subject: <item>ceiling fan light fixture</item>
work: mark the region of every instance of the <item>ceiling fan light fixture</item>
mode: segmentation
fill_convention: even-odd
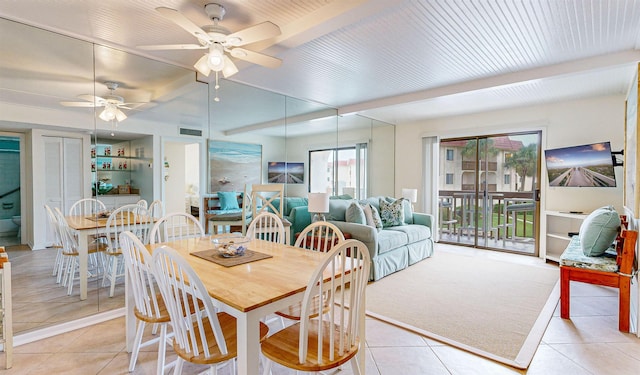
[[[107,103],[104,110],[103,110],[99,116],[99,118],[103,120],[104,121],[110,121],[116,118],[117,110],[113,104],[109,103]]]
[[[127,117],[125,113],[121,110],[120,109],[116,109],[116,113],[115,117],[118,122],[121,122],[128,118]]]
[[[237,67],[236,66],[226,54],[224,57],[224,66],[222,70],[223,75],[226,79],[227,78],[235,74],[239,71]]]
[[[224,57],[226,57],[222,45],[217,43],[213,43],[210,48],[208,55],[208,65],[211,70],[219,72],[223,70],[225,65],[225,61]]]
[[[195,69],[199,72],[206,76],[209,76],[211,69],[208,64],[208,54],[205,54],[198,60],[194,66]]]

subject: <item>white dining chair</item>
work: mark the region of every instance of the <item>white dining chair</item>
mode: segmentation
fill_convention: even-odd
[[[62,255],[63,247],[62,240],[60,236],[58,228],[57,229],[58,221],[57,216],[54,212],[49,206],[45,204],[44,207],[47,214],[48,224],[53,237],[53,242],[51,247],[57,249],[56,257],[54,261],[52,276],[56,276],[56,282],[59,283],[61,282],[62,273],[61,270],[63,266],[64,260],[63,253]]]
[[[164,212],[164,206],[161,200],[155,200],[149,205],[148,209],[149,213],[153,219],[159,219],[165,215]]]
[[[142,199],[141,199],[137,201],[136,204],[146,209],[148,209],[148,202],[146,200]]]
[[[267,360],[264,367],[264,374],[269,374],[274,362],[291,369],[308,372],[319,372],[337,368],[350,361],[353,374],[364,374],[364,368],[360,368],[357,355],[360,350],[364,350],[363,334],[365,314],[364,297],[369,275],[370,257],[367,247],[360,241],[351,239],[339,243],[330,250],[322,263],[318,266],[307,284],[302,303],[302,318],[297,322],[269,336],[262,342],[261,350]],[[319,319],[317,313],[317,308],[313,303],[327,295],[330,296],[328,316],[332,319]]]
[[[214,302],[198,275],[188,263],[186,259],[173,249],[163,246],[154,250],[152,260],[152,268],[171,319],[171,323],[174,333],[173,348],[178,357],[175,365],[174,374],[181,374],[184,361],[210,366],[211,373],[215,373],[218,364],[228,364],[233,366],[231,373],[236,372],[234,359],[237,355],[237,342],[236,319],[232,316],[225,312],[218,312],[214,306]],[[268,327],[261,321],[259,335],[261,340],[265,338],[268,333]]]
[[[135,305],[134,312],[137,322],[137,328],[130,359],[129,372],[134,372],[140,349],[158,342],[157,374],[163,374],[165,369],[165,357],[167,338],[167,329],[170,321],[170,317],[151,269],[152,259],[151,255],[140,240],[131,231],[126,231],[120,234],[120,242],[127,274],[129,275],[130,287]],[[147,323],[160,327],[160,335],[144,342],[142,340]]]
[[[168,214],[156,221],[150,233],[150,244],[165,242],[168,242],[180,239],[198,237],[205,237],[205,232],[199,220],[195,217],[187,213],[178,212]]]
[[[130,204],[121,207],[112,212],[107,220],[106,227],[107,248],[105,254],[107,261],[102,283],[103,286],[110,285],[109,297],[113,297],[117,280],[124,277],[124,263],[119,238],[120,233],[126,231],[130,231],[140,239],[143,244],[149,244],[148,237],[151,225],[151,218],[147,209],[137,204]]]
[[[297,237],[294,246],[314,251],[327,252],[331,249],[331,247],[345,240],[344,234],[342,232],[336,225],[326,221],[320,221],[309,224]]]
[[[285,233],[283,224],[281,218],[275,214],[268,212],[262,212],[253,219],[248,227],[246,237],[250,238],[254,238],[285,244]]]
[[[101,201],[95,198],[85,198],[77,201],[70,207],[69,212],[69,216],[88,216],[93,215],[100,212],[106,212],[107,210],[105,204]]]

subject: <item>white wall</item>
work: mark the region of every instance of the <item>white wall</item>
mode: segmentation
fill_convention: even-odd
[[[416,123],[396,125],[396,137],[395,186],[397,191],[403,187],[414,186],[422,190],[422,136],[438,136],[443,138],[456,136],[490,134],[543,129],[543,149],[562,147],[602,141],[611,141],[612,150],[617,151],[624,148],[624,96],[616,95],[517,108],[505,110],[427,120]],[[549,188],[543,162],[542,179],[542,210],[571,210],[589,212],[603,205],[614,205],[620,213],[623,208],[623,168],[615,167],[617,188]],[[422,208],[423,204],[420,195],[416,207],[419,212]]]
[[[185,144],[177,142],[164,142],[164,159],[161,163],[169,162],[168,176],[165,180],[164,185],[164,205],[166,213],[179,212],[185,212],[185,189],[186,185],[185,160]]]

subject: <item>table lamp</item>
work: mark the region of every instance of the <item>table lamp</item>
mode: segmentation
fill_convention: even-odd
[[[411,207],[413,211],[414,208],[414,204],[417,200],[417,189],[407,188],[403,188],[402,191],[402,197],[406,199],[411,202]]]
[[[312,222],[321,221],[325,221],[325,216],[324,214],[329,212],[329,193],[308,193],[308,209],[309,213],[313,213]]]

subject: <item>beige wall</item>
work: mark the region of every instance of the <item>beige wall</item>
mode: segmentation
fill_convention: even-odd
[[[404,186],[422,187],[422,136],[438,136],[443,138],[467,135],[477,135],[541,129],[543,133],[542,149],[570,146],[602,141],[611,141],[612,150],[618,151],[624,148],[624,96],[618,95],[531,106],[459,116],[434,119],[410,124],[401,124],[396,127],[396,157],[395,166],[396,176],[395,187],[397,192]],[[604,205],[613,204],[620,213],[623,208],[623,168],[615,167],[617,188],[549,188],[543,162],[542,185],[542,210],[574,210],[587,212]],[[424,206],[419,195],[418,210]]]

